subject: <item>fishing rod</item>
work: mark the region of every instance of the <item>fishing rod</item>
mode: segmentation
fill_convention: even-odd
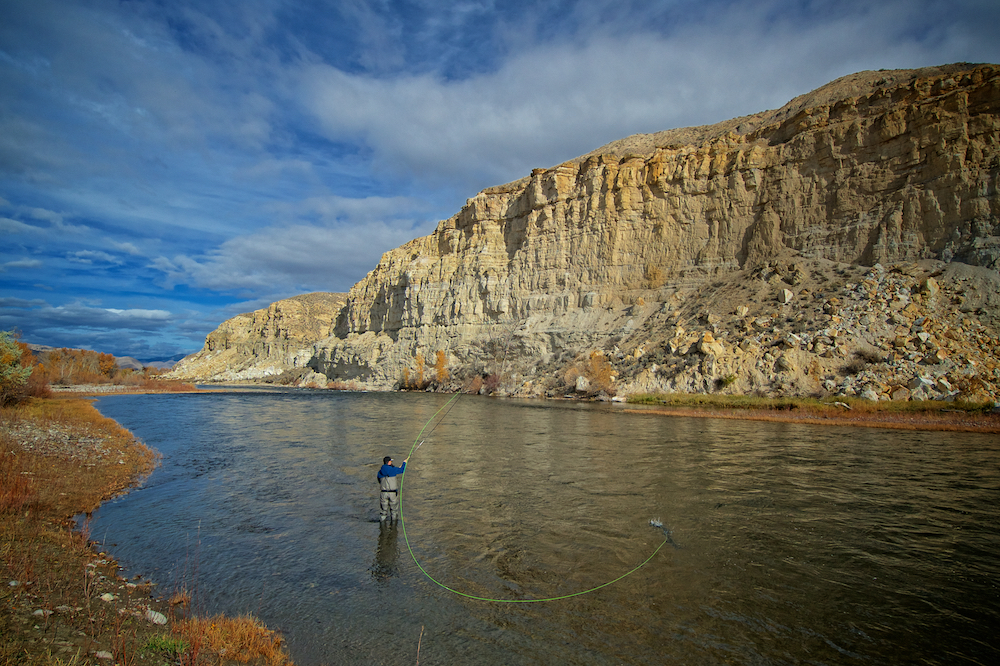
[[[419,561],[414,552],[406,531],[406,523],[403,513],[403,495],[401,491],[405,472],[400,477],[400,525],[408,551],[414,563],[427,579],[442,588],[454,594],[470,599],[500,603],[535,603],[562,600],[590,593],[611,585],[636,572],[648,563],[667,543],[671,543],[675,548],[679,548],[672,538],[670,531],[665,528],[659,519],[651,519],[649,525],[663,531],[665,538],[646,559],[632,569],[619,576],[600,585],[577,592],[551,597],[528,599],[509,599],[478,596],[457,590],[435,579]],[[431,416],[418,433],[406,459],[410,459],[451,410],[463,392],[459,391]],[[424,431],[447,407],[445,414],[424,437]]]

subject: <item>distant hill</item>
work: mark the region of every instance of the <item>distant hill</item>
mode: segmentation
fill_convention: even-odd
[[[225,382],[256,380],[269,380],[289,374],[300,376],[306,371],[305,364],[312,355],[312,344],[331,335],[347,295],[342,293],[315,292],[277,301],[266,308],[238,315],[224,322],[207,336],[204,349],[184,358],[173,367],[168,376],[174,379]]]

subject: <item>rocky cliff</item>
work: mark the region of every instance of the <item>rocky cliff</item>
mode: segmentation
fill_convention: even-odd
[[[1000,66],[960,64],[912,71],[865,72],[840,79],[779,109],[715,125],[632,137],[507,185],[483,190],[429,235],[386,253],[372,272],[352,289],[331,337],[316,344],[308,366],[327,378],[382,389],[440,381],[493,381],[490,387],[526,395],[615,394],[652,390],[891,395],[997,397],[997,279],[1000,262]]]
[[[294,297],[276,302],[266,308],[238,315],[224,322],[208,336],[202,350],[181,360],[168,374],[169,378],[191,381],[225,382],[272,379],[285,376],[301,381],[306,363],[312,355],[311,346],[318,340],[326,338],[331,334],[336,317],[346,301],[346,294],[317,292]]]

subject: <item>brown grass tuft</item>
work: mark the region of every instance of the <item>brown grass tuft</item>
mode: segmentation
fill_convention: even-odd
[[[33,484],[29,473],[23,466],[24,457],[20,447],[15,441],[5,434],[0,434],[0,513],[16,513],[21,511],[32,502],[35,496]]]
[[[178,606],[185,608],[189,606],[191,601],[191,594],[185,589],[181,589],[177,591],[170,597],[169,602],[171,606]]]
[[[224,661],[235,661],[241,663],[263,664],[267,666],[285,666],[291,663],[285,650],[281,636],[250,615],[246,615],[234,618],[220,615],[207,618],[191,618],[177,621],[172,630],[191,646],[198,646],[199,651],[208,651],[212,655],[205,655],[217,663]]]

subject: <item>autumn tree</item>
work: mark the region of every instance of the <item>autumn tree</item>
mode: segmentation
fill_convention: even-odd
[[[113,355],[105,353],[99,353],[97,359],[99,373],[110,378],[113,377],[118,369],[117,361]]]
[[[445,352],[439,349],[436,353],[435,371],[436,375],[436,379],[439,384],[443,384],[448,379],[449,375],[446,365],[447,358]]]
[[[587,363],[586,374],[595,390],[602,391],[612,392],[615,378],[615,370],[602,351],[598,350],[593,350],[590,355]]]
[[[41,357],[42,370],[50,382],[58,384],[105,383],[120,373],[114,355],[89,350],[61,348],[47,351]]]
[[[12,332],[6,331],[0,331],[0,407],[22,400],[25,394],[25,389],[28,379],[32,372],[31,366],[26,367],[21,363],[23,353],[22,348],[18,345]]]

